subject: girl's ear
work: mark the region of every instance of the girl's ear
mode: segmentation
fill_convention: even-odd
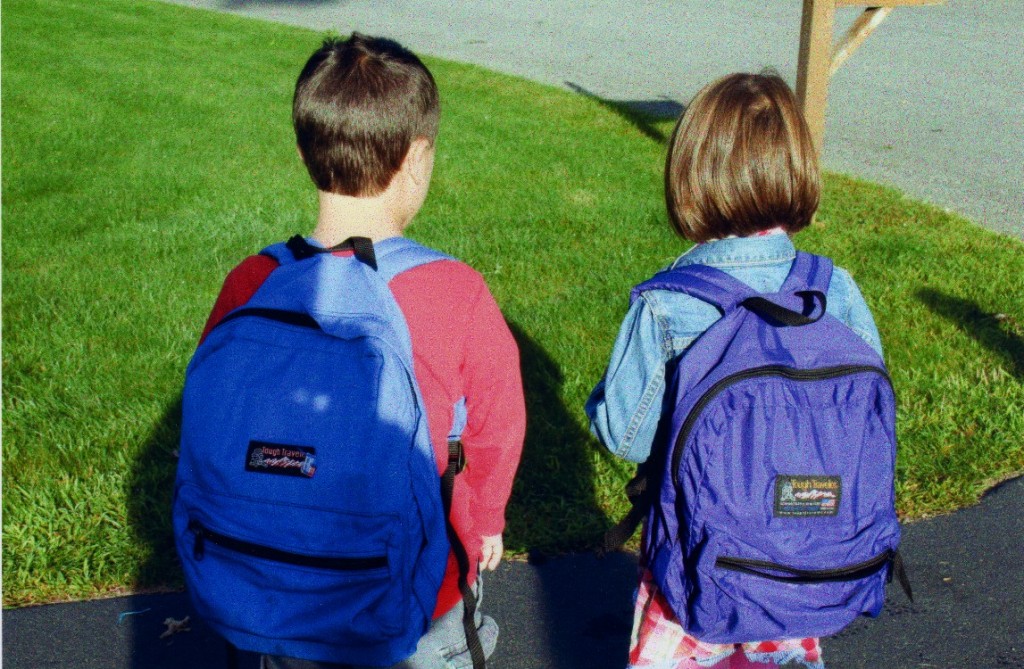
[[[300,146],[296,143],[296,150],[301,162],[305,165],[306,162],[302,151]]]

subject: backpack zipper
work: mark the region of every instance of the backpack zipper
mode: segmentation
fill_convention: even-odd
[[[244,317],[257,317],[272,320],[291,325],[318,330],[323,330],[318,322],[311,316],[305,313],[270,308],[246,307],[233,311],[220,320],[213,329],[217,328],[226,323]]]
[[[879,555],[860,563],[836,569],[814,570],[799,569],[766,561],[720,556],[715,561],[714,567],[748,574],[779,581],[794,583],[813,583],[858,580],[872,575],[894,559],[896,553],[890,549]],[[772,572],[786,572],[784,575]]]
[[[708,389],[691,410],[683,424],[676,442],[672,460],[672,479],[675,486],[679,486],[679,470],[684,446],[702,410],[719,394],[728,386],[747,379],[764,376],[779,376],[800,381],[809,381],[833,378],[864,372],[874,372],[879,374],[891,385],[891,380],[884,369],[873,365],[845,365],[809,370],[802,370],[780,365],[768,365],[732,374],[721,379]]]
[[[355,557],[336,557],[314,556],[285,551],[233,538],[210,530],[194,519],[187,528],[194,533],[193,558],[199,562],[205,557],[205,545],[207,541],[226,549],[259,558],[299,566],[340,571],[362,571],[383,568],[388,566],[387,556]]]

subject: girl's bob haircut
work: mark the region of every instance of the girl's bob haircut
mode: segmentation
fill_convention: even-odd
[[[807,124],[798,108],[793,92],[776,73],[767,72],[760,74],[731,74],[709,84],[696,95],[675,127],[666,161],[665,190],[668,215],[675,231],[684,238],[699,243],[731,236],[747,236],[780,226],[791,234],[808,226],[818,206],[821,186],[817,155]]]

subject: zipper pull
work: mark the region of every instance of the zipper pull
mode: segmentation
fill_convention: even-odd
[[[203,527],[196,522],[190,523],[190,528],[193,532],[195,536],[193,550],[193,558],[197,561],[201,561],[205,555],[205,531]]]

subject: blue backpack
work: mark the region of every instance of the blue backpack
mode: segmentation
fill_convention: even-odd
[[[332,249],[321,249],[298,237],[262,251],[280,263],[248,303],[228,314],[199,346],[187,369],[183,400],[183,424],[173,512],[175,541],[195,610],[233,647],[256,652],[318,661],[389,666],[411,655],[431,621],[449,552],[446,512],[422,399],[415,379],[409,331],[387,283],[400,271],[448,257],[402,238],[385,239],[374,248],[367,239],[355,238]],[[460,464],[457,433],[453,435],[445,495]],[[353,257],[328,253],[343,248],[354,249]]]
[[[877,616],[883,605],[885,586],[895,572],[909,597],[909,585],[897,550],[901,536],[894,507],[895,401],[890,379],[881,357],[846,325],[824,311],[833,264],[826,258],[800,252],[778,294],[760,294],[733,277],[709,266],[693,265],[664,271],[633,289],[633,300],[646,290],[675,290],[716,306],[723,314],[679,360],[667,396],[674,407],[661,428],[662,441],[627,489],[635,505],[629,516],[606,536],[607,546],[622,544],[646,513],[648,525],[642,548],[654,578],[685,630],[703,642],[725,643],[824,636],[838,632],[859,615]]]

